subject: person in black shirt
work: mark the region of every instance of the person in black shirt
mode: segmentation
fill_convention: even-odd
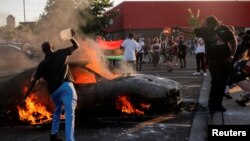
[[[225,88],[227,84],[232,60],[233,60],[236,49],[236,46],[237,42],[233,33],[228,27],[219,23],[218,19],[214,16],[208,16],[205,21],[205,22],[203,26],[198,28],[192,29],[189,31],[184,31],[183,29],[179,28],[182,31],[196,34],[196,36],[203,38],[205,42],[205,45],[206,57],[208,65],[212,80],[211,81],[211,86],[209,98],[208,103],[208,105],[210,113],[213,113],[217,111],[221,111],[223,112],[227,110],[222,106],[222,102]]]
[[[178,56],[180,60],[180,67],[181,69],[186,68],[186,53],[187,45],[184,40],[182,35],[181,37],[180,35],[179,39],[178,50]]]
[[[65,124],[66,140],[69,141],[74,141],[74,128],[75,114],[75,110],[77,103],[77,97],[75,89],[73,85],[73,78],[70,73],[68,64],[67,63],[68,58],[74,50],[76,50],[79,46],[76,40],[72,37],[71,41],[73,45],[67,48],[54,51],[52,45],[48,42],[44,42],[42,45],[42,50],[45,55],[45,59],[41,61],[37,68],[36,72],[32,81],[24,98],[24,100],[27,98],[31,91],[34,87],[39,79],[43,78],[47,82],[47,86],[53,100],[56,106],[53,114],[52,125],[51,133],[50,138],[51,141],[63,141],[57,135],[59,128],[60,121],[60,117],[62,110],[62,106],[64,106],[65,114],[65,118],[66,126]],[[72,29],[72,36],[74,35],[74,31]]]

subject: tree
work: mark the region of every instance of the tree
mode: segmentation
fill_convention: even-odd
[[[107,12],[107,9],[111,8],[113,6],[113,2],[110,2],[110,0],[93,0],[90,2],[90,6],[85,10],[80,12],[81,17],[85,19],[86,20],[86,24],[85,25],[81,25],[80,28],[83,32],[89,34],[102,35],[105,33],[105,29],[109,26],[110,22],[110,20],[117,14],[113,12]]]
[[[61,29],[69,27],[77,27],[79,23],[78,20],[78,14],[82,7],[87,4],[83,4],[85,0],[69,0],[65,1],[59,0],[48,0],[46,6],[42,15],[40,15],[40,18],[38,22],[38,27],[42,28],[42,31],[44,28],[51,29],[51,27],[56,28],[61,30]]]

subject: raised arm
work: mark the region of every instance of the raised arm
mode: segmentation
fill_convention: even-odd
[[[172,29],[178,30],[182,32],[191,34],[195,34],[194,29],[195,28],[190,28],[186,29],[188,28],[175,27]]]
[[[79,44],[78,43],[75,39],[74,36],[75,36],[75,32],[72,28],[71,30],[71,32],[72,38],[70,40],[73,46],[69,47],[71,48],[71,52],[72,52],[78,48],[79,48]]]
[[[78,43],[74,38],[74,37],[71,39],[70,40],[73,46],[70,46],[74,49],[72,50],[77,50],[75,49],[79,48],[79,44]]]

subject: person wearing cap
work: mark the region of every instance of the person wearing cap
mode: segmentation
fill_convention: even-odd
[[[205,42],[206,47],[205,45],[206,57],[208,66],[211,76],[211,86],[208,103],[209,112],[212,114],[219,111],[221,112],[225,112],[226,110],[222,104],[225,89],[228,82],[230,69],[231,67],[231,63],[232,63],[237,46],[237,42],[233,32],[226,26],[221,24],[217,17],[213,16],[208,16],[205,20],[202,26],[197,28],[191,29],[188,31],[181,28],[178,29],[184,32],[196,34],[197,37],[199,37],[203,38]]]
[[[74,82],[72,75],[71,75],[67,61],[69,57],[79,46],[77,42],[74,38],[75,33],[73,30],[71,31],[72,37],[70,40],[72,44],[70,47],[54,51],[54,49],[50,42],[46,42],[42,43],[42,50],[45,55],[45,57],[39,64],[36,70],[33,80],[32,80],[27,92],[24,97],[24,101],[26,99],[32,90],[35,86],[39,79],[43,78],[47,82],[47,86],[50,93],[53,101],[55,105],[55,108],[53,114],[52,125],[50,137],[50,141],[63,141],[57,135],[59,129],[60,121],[60,117],[62,110],[62,106],[64,106],[65,116],[65,125],[66,141],[74,141],[74,130],[75,114],[75,110],[77,103],[77,97],[76,92],[74,86],[72,82]]]

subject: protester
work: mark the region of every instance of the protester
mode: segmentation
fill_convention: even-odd
[[[155,70],[159,68],[160,55],[161,51],[161,45],[158,38],[155,38],[152,45],[151,46],[152,55],[153,61],[152,59],[154,66]]]
[[[186,55],[187,45],[185,41],[184,42],[184,37],[182,36],[179,37],[178,50],[178,55],[180,62],[180,67],[181,69],[186,68]]]
[[[67,48],[54,51],[53,46],[48,42],[44,42],[42,45],[42,50],[45,55],[45,59],[41,61],[37,68],[36,72],[32,81],[24,98],[25,100],[38,81],[38,80],[42,78],[46,80],[48,89],[51,94],[52,99],[55,105],[55,109],[53,114],[51,134],[50,137],[50,141],[63,141],[57,135],[59,130],[61,111],[62,113],[62,106],[64,106],[65,114],[65,123],[66,141],[75,141],[74,136],[75,110],[77,103],[77,97],[75,89],[73,83],[74,81],[69,69],[68,63],[67,62],[68,58],[79,46],[77,42],[73,37],[75,34],[72,29],[72,39],[69,39],[73,45]]]
[[[248,92],[248,94],[241,96],[241,99],[235,101],[241,106],[246,106],[246,103],[250,101],[249,92],[250,92],[250,83],[249,79],[250,75],[250,61],[249,59],[247,60],[240,60],[235,63],[233,68],[233,72],[232,81],[238,85],[242,90]]]
[[[225,89],[228,82],[229,71],[230,69],[232,60],[233,60],[236,48],[236,41],[235,37],[233,33],[227,26],[220,24],[219,20],[214,16],[208,16],[205,21],[203,26],[198,28],[192,29],[190,29],[189,33],[193,33],[197,36],[203,38],[205,42],[205,48],[207,61],[209,69],[211,76],[211,86],[208,104],[209,109],[210,113],[215,113],[213,112],[219,111],[223,112],[227,110],[222,106],[222,102]],[[184,30],[180,28],[183,32],[189,32]]]
[[[129,33],[128,39],[125,39],[121,45],[121,49],[122,48],[124,52],[124,56],[123,60],[126,61],[127,65],[132,67],[134,71],[135,67],[136,55],[138,48],[138,44],[134,39],[134,35],[133,33]]]
[[[172,72],[173,68],[173,59],[175,55],[175,50],[177,50],[177,45],[178,47],[177,43],[173,40],[173,37],[169,37],[168,40],[167,46],[166,51],[167,49],[166,53],[167,51],[166,56],[166,61],[168,69],[168,72]]]
[[[242,106],[246,106],[246,102],[247,104],[250,100],[250,93],[249,95],[250,89],[250,80],[249,82],[250,74],[250,34],[246,34],[245,36],[244,34],[243,40],[245,48],[247,48],[247,49],[244,54],[242,59],[236,61],[233,66],[231,79],[232,83],[236,83],[240,88],[247,92],[249,93],[244,95],[238,100],[236,100],[237,103]]]
[[[207,76],[206,69],[206,64],[205,59],[206,61],[205,52],[205,44],[203,39],[201,38],[199,38],[197,44],[196,49],[195,47],[196,60],[197,66],[197,70],[194,74],[193,72],[193,75],[200,75],[200,66],[203,70],[203,76]]]
[[[136,55],[136,69],[137,71],[141,71],[142,65],[143,56],[145,43],[144,44],[144,40],[141,36],[141,38],[139,38],[138,45],[138,51]]]
[[[232,78],[230,77],[232,74],[231,70],[232,66],[229,71],[229,76],[228,83],[225,89],[224,96],[225,97],[229,99],[232,99],[232,97],[229,92],[229,89],[234,87],[234,85],[230,79]],[[234,58],[231,64],[233,65],[237,59],[238,61],[239,59],[239,54],[238,54],[240,50],[239,49],[238,46],[236,50],[234,56]],[[228,27],[233,33],[237,41],[237,39],[238,39],[237,37],[239,36],[235,33],[237,33],[234,27],[235,26],[229,25]],[[238,45],[238,41],[237,43],[237,47]]]

